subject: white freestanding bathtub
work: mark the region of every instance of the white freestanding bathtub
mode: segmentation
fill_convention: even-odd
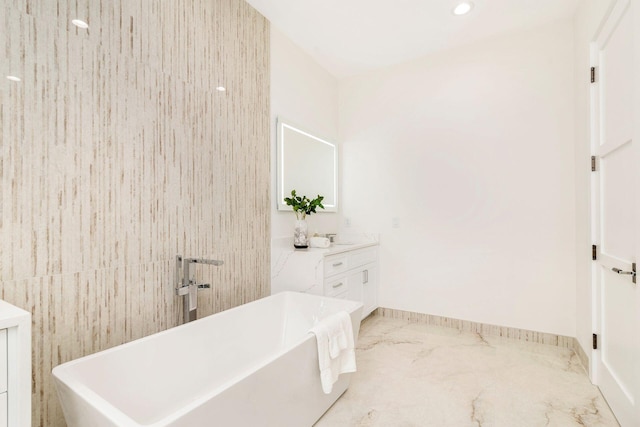
[[[354,337],[358,338],[362,303],[291,292],[284,292],[259,300],[101,352],[59,365],[52,370],[68,427],[139,426],[279,426],[312,426],[348,387],[350,374],[342,374],[330,394],[324,394],[320,382],[316,339],[308,330],[319,319],[342,310],[351,314]]]

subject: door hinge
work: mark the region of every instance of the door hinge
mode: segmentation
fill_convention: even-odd
[[[594,350],[598,349],[598,338],[597,334],[594,333],[592,337],[592,347]]]
[[[595,73],[596,73],[595,67],[591,67],[590,70],[590,79],[591,83],[595,83],[596,79]]]
[[[596,245],[592,245],[592,260],[597,260],[597,247]]]
[[[596,171],[596,156],[591,156],[591,171]]]

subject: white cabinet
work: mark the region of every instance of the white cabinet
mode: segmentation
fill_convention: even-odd
[[[0,393],[5,393],[7,390],[8,367],[7,356],[7,329],[1,329],[0,332]]]
[[[339,246],[327,249],[312,249],[301,251],[295,251],[286,247],[280,249],[274,248],[272,255],[272,293],[287,291],[296,291],[363,302],[363,319],[377,308],[378,276],[378,244],[370,244]]]
[[[377,306],[377,247],[374,246],[350,251],[334,255],[326,256],[324,262],[324,295],[363,302],[363,318],[370,314]]]
[[[31,427],[31,317],[29,313],[0,300],[0,427]]]
[[[7,347],[7,330],[3,328],[0,332],[0,427],[8,427],[8,408],[7,404],[8,374]]]
[[[7,392],[3,392],[5,393],[0,393],[0,427],[8,427],[8,409]]]

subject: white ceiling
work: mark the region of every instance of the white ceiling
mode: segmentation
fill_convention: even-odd
[[[246,0],[265,16],[278,29],[309,54],[321,65],[336,77],[341,78],[420,57],[434,52],[467,44],[477,40],[521,29],[533,28],[555,20],[572,17],[579,0],[473,0],[474,8],[467,16],[453,16],[452,9],[462,0]]]

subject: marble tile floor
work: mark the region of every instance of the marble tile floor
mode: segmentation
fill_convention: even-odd
[[[455,329],[444,328],[375,316],[363,321],[357,346],[358,372],[353,375],[349,389],[324,415],[317,423],[315,427],[350,426],[444,426],[507,427],[530,426],[619,426],[598,389],[592,385],[574,353],[569,349],[459,331]]]

